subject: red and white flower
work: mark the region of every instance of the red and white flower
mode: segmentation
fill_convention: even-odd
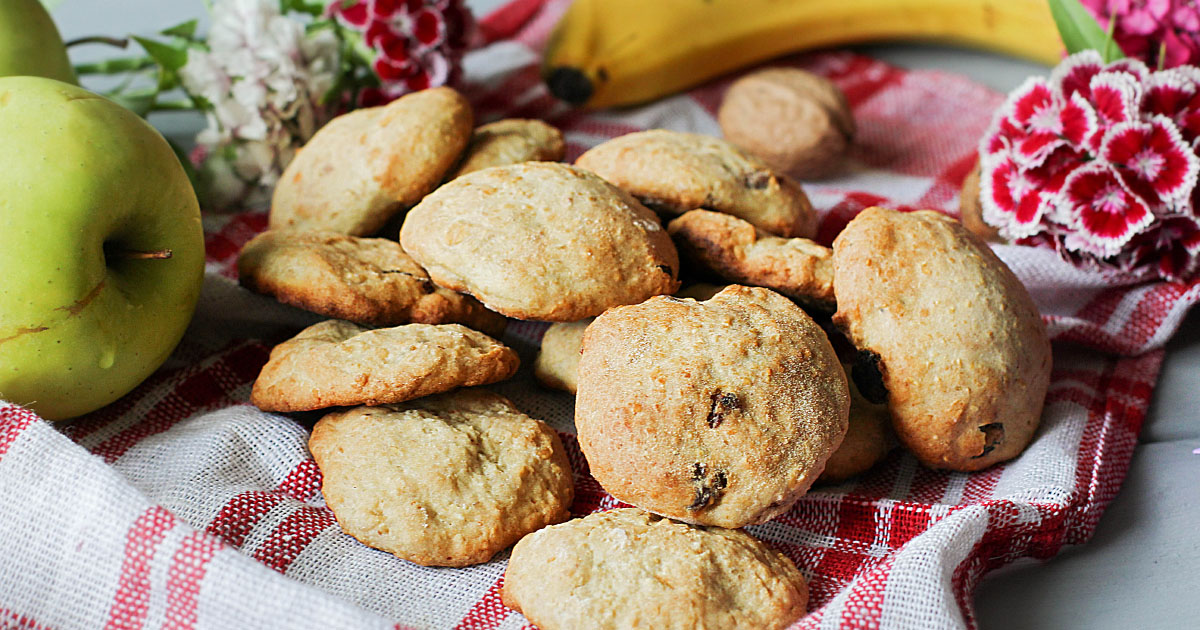
[[[1102,159],[1115,167],[1125,185],[1151,203],[1165,206],[1169,212],[1190,202],[1190,195],[1196,184],[1198,161],[1190,146],[1184,142],[1177,127],[1168,119],[1156,114],[1147,122],[1128,122],[1115,125],[1107,132],[1100,153]]]
[[[1099,162],[1093,162],[1074,171],[1064,185],[1059,203],[1060,208],[1065,208],[1075,229],[1063,240],[1069,250],[1092,254],[1103,258],[1116,255],[1136,235],[1155,219],[1146,201],[1127,188],[1113,166]]]
[[[1135,59],[1105,65],[1097,53],[1090,51],[1067,57],[1047,80],[1031,79],[1009,95],[980,144],[982,218],[1008,239],[1024,244],[1055,248],[1061,256],[1079,265],[1138,278],[1186,279],[1200,271],[1200,191],[1196,190],[1200,164],[1195,147],[1200,144],[1200,70],[1189,66],[1154,72]]]
[[[360,96],[360,105],[374,105],[384,103],[407,93],[437,86],[456,83],[461,73],[461,58],[466,49],[473,20],[462,0],[332,0],[326,12],[360,34],[372,68],[379,81],[379,87],[365,89]]]

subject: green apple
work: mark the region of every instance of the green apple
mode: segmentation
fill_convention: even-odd
[[[0,0],[0,77],[26,75],[47,77],[70,83],[78,83],[71,65],[62,39],[53,21],[39,0]]]
[[[43,77],[0,77],[0,399],[30,407],[47,419],[68,419],[102,407],[128,392],[159,367],[178,343],[194,311],[203,278],[204,246],[198,201],[181,164],[164,138],[140,117],[109,100],[80,88]]]

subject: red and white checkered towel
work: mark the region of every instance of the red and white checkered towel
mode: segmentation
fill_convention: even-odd
[[[487,564],[460,569],[422,568],[368,548],[342,534],[319,493],[320,475],[304,446],[312,420],[262,413],[247,404],[249,389],[271,346],[317,318],[239,289],[232,280],[237,249],[266,225],[262,211],[207,217],[208,276],[195,322],[168,364],[132,393],[99,412],[67,425],[51,425],[19,407],[0,405],[0,628],[384,628],[522,628],[528,621],[501,605],[498,594],[506,553]],[[861,479],[809,492],[789,513],[748,531],[787,553],[811,580],[811,612],[796,627],[973,628],[972,590],[984,573],[1021,557],[1045,558],[1088,539],[1125,474],[1158,374],[1163,345],[1200,294],[1200,282],[1119,287],[1060,263],[1051,252],[1003,246],[996,249],[1026,283],[1046,315],[1055,341],[1055,365],[1041,430],[1033,445],[1017,460],[973,475],[929,471],[899,451]],[[954,75],[896,69],[860,55],[829,52],[782,61],[830,76],[847,93],[860,127],[853,173],[807,188],[822,217],[820,238],[827,243],[857,211],[870,204],[957,212],[957,187],[975,160],[975,143],[1002,96]],[[520,0],[483,22],[496,42],[469,58],[470,94],[482,119],[510,116],[545,118],[565,130],[571,155],[621,133],[658,126],[720,135],[712,115],[728,80],[640,108],[616,112],[579,113],[557,105],[537,79],[536,53],[563,6],[562,1]],[[576,516],[617,505],[591,478],[571,433],[572,397],[537,388],[525,370],[514,380],[494,387],[527,412],[562,430],[577,477]],[[515,322],[504,337],[530,365],[544,326]]]

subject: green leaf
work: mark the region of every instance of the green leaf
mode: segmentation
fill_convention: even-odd
[[[167,44],[141,37],[135,36],[133,37],[159,65],[158,82],[159,91],[167,91],[179,87],[181,83],[178,72],[187,62],[188,50],[186,43]]]
[[[1084,50],[1092,49],[1100,52],[1106,63],[1124,57],[1119,47],[1078,0],[1049,0],[1049,6],[1067,52],[1072,54]]]
[[[326,7],[324,2],[310,0],[281,0],[281,11],[285,14],[289,12],[296,12],[310,15],[314,17],[319,17],[323,15]]]
[[[177,71],[186,64],[188,54],[186,46],[180,45],[167,44],[137,36],[132,36],[162,68],[169,71]]]
[[[169,36],[179,37],[188,40],[193,40],[198,22],[195,18],[163,30],[161,34]]]

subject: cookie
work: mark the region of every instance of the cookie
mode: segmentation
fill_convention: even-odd
[[[613,306],[642,302],[648,297],[677,290],[678,257],[672,242],[654,214],[630,196],[588,171],[559,163],[531,162],[495,167],[473,172],[443,185],[408,213],[399,237],[405,250],[424,267],[439,286],[471,294],[494,311],[519,319],[568,322],[594,316]]]
[[[331,232],[293,232],[269,230],[255,237],[243,247],[237,262],[240,283],[252,291],[269,295],[284,303],[330,317],[373,326],[393,326],[405,323],[459,323],[498,336],[504,329],[506,320],[470,297],[436,286],[421,267],[405,253],[399,243],[384,239],[355,237]]]
[[[456,169],[447,179],[453,179],[471,172],[494,166],[510,165],[530,161],[561,161],[565,153],[565,146],[562,133],[556,128],[540,120],[524,119],[505,119],[483,125],[474,130],[464,156]]]
[[[459,93],[443,86],[406,95],[385,106],[357,110],[335,118],[318,131],[289,164],[276,187],[270,213],[270,229],[325,230],[360,236],[376,233],[393,214],[413,205],[434,188],[458,159],[470,139],[473,121],[470,105]]]
[[[817,482],[826,483],[839,482],[864,473],[881,461],[895,446],[895,439],[891,433],[889,412],[886,404],[872,403],[863,396],[852,379],[848,379],[851,400],[849,412],[847,433],[841,443],[828,460]],[[850,366],[843,365],[848,372]]]
[[[539,351],[534,364],[534,374],[538,381],[547,387],[566,391],[573,394],[577,392],[578,368],[584,331],[594,318],[590,318],[576,322],[552,324],[544,333]]]
[[[675,297],[686,298],[691,298],[700,301],[708,300],[728,286],[729,285],[717,285],[701,282],[697,282],[683,287],[674,293]]]
[[[293,338],[275,347],[253,386],[250,402],[264,411],[292,412],[344,406],[396,403],[461,387],[492,383],[512,377],[520,361],[514,351],[484,334],[457,324],[408,324],[392,328],[370,329],[342,320],[327,320],[306,328]]]
[[[960,214],[962,223],[967,229],[986,241],[999,243],[1004,241],[1000,237],[997,229],[984,221],[980,199],[981,187],[981,168],[977,161],[974,167],[964,179],[960,193]]]
[[[733,528],[764,522],[787,510],[811,486],[846,433],[849,397],[845,375],[826,335],[812,319],[787,298],[766,289],[731,285],[706,302],[659,296],[638,305],[614,308],[599,316],[585,331],[574,417],[580,445],[595,479],[615,498],[658,514],[691,523]]]
[[[838,309],[833,319],[861,352],[854,377],[869,398],[871,388],[883,386],[897,438],[928,467],[964,471],[979,470],[1016,456],[1029,444],[1039,423],[1051,368],[1051,347],[1039,313],[1024,286],[986,244],[955,220],[931,211],[904,213],[869,207],[852,220],[834,242],[835,289]]]
[[[717,117],[724,137],[747,152],[760,158],[774,169],[803,179],[821,178],[833,174],[841,167],[844,156],[856,132],[856,124],[845,96],[837,86],[827,78],[795,68],[777,68],[754,71],[738,79],[725,92]]]
[[[680,214],[698,208],[720,211],[739,217],[770,233],[787,237],[811,237],[816,233],[817,217],[800,185],[789,177],[775,172],[759,159],[745,153],[726,141],[708,136],[660,129],[628,134],[605,142],[587,151],[576,160],[576,165],[594,172],[632,194],[647,205],[667,214]]]
[[[832,311],[834,306],[832,250],[805,238],[786,239],[769,235],[747,222],[728,214],[694,209],[671,221],[668,230],[685,260],[690,260],[731,282],[769,288],[811,306]]]
[[[808,601],[807,582],[790,559],[741,531],[688,525],[629,508],[601,512],[540,530],[522,539],[514,548],[505,573],[501,596],[504,604],[520,612],[542,630],[652,628],[656,629],[731,628],[784,629],[805,614]]]
[[[398,405],[360,407],[328,414],[315,425],[308,446],[322,474],[322,493],[343,531],[369,546],[422,565],[463,566],[484,562],[528,533],[567,519],[573,496],[572,472],[558,434],[544,423],[526,416],[500,395],[471,388]]]

